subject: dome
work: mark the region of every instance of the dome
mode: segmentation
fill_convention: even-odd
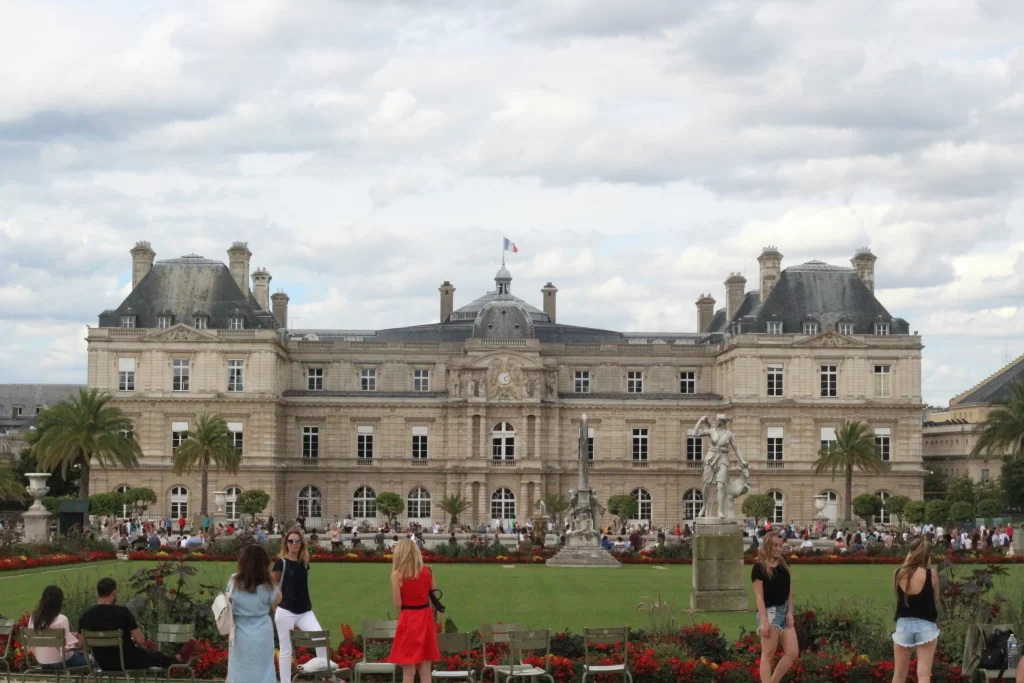
[[[495,276],[495,280],[511,280],[512,278],[511,274],[503,264]]]
[[[485,339],[525,339],[534,337],[534,325],[529,313],[518,301],[511,297],[506,299],[495,299],[485,305],[476,317],[473,330],[473,337]]]

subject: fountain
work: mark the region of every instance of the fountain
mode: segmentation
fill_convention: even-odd
[[[27,473],[26,476],[30,483],[26,490],[34,500],[30,508],[23,514],[24,530],[24,540],[31,542],[47,542],[49,538],[49,520],[52,514],[42,505],[42,499],[49,491],[45,481],[52,475],[48,473]]]

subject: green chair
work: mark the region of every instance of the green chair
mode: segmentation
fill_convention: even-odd
[[[73,667],[68,667],[66,663],[66,635],[64,629],[42,629],[38,630],[25,628],[20,636],[23,648],[26,653],[26,662],[28,666],[22,673],[21,677],[24,682],[29,676],[38,676],[59,681],[65,677],[70,681],[76,678],[81,678],[88,674],[89,666]],[[62,666],[58,668],[45,668],[37,662],[35,666],[31,666],[31,659],[35,657],[34,648],[53,648],[59,650]]]
[[[440,654],[458,654],[469,651],[471,647],[471,635],[467,633],[443,633],[437,635]],[[450,680],[465,679],[472,683],[476,683],[476,671],[471,669],[447,671],[434,669],[431,673],[431,680]]]
[[[293,653],[297,652],[299,648],[314,650],[318,648],[326,648],[329,662],[333,660],[330,635],[328,630],[320,631],[292,631],[291,636]],[[342,681],[342,673],[352,675],[351,669],[345,668],[332,671],[310,672],[298,671],[292,678],[293,683],[308,678],[312,680],[329,680],[336,683]]]
[[[398,622],[396,621],[368,620],[363,622],[362,635],[363,660],[355,664],[354,673],[355,683],[360,683],[362,675],[383,675],[390,674],[392,678],[392,683],[396,683],[398,666],[391,663],[368,660],[368,644],[374,641],[381,642],[390,642],[394,640]]]
[[[587,677],[606,674],[621,674],[624,680],[633,683],[632,675],[628,665],[628,627],[617,627],[613,628],[584,628],[585,657],[583,666],[582,683],[586,683]],[[621,664],[605,665],[596,665],[592,663],[591,647],[599,645],[621,645],[623,660]],[[595,653],[594,658],[598,658]]]
[[[517,624],[491,624],[482,626],[480,630],[481,636],[484,665],[481,671],[481,681],[485,676],[487,671],[491,671],[497,681],[497,670],[503,666],[499,665],[494,665],[486,664],[487,658],[487,650],[488,646],[497,646],[508,645],[510,638],[510,633],[517,629]]]
[[[167,644],[180,645],[188,642],[194,638],[194,624],[159,624],[155,642],[160,646]],[[192,666],[194,659],[187,662],[173,664],[166,668],[158,667],[150,667],[147,671],[147,679],[151,673],[156,679],[162,675],[165,681],[170,681],[173,672],[186,672],[191,680],[195,682],[195,674]]]
[[[99,683],[105,679],[112,680],[136,681],[140,678],[147,678],[148,670],[126,670],[124,662],[123,632],[119,629],[106,631],[81,631],[81,644],[87,655],[88,671],[85,680],[90,681],[95,679]],[[120,662],[120,671],[103,671],[95,663],[94,650],[97,648],[117,648]]]
[[[496,673],[499,679],[504,676],[506,683],[516,678],[528,678],[534,680],[540,678],[546,678],[550,683],[554,683],[554,679],[550,672],[550,632],[547,628],[527,631],[510,631],[509,636],[509,647],[507,663],[498,667]],[[543,651],[544,667],[540,668],[524,662],[524,654],[538,654]]]
[[[8,659],[12,646],[13,636],[15,621],[10,619],[0,619],[0,637],[6,637],[4,650],[0,659],[0,668],[4,670],[5,680],[9,683],[10,679],[10,663]]]

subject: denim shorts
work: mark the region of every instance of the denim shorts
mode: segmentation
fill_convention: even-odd
[[[896,630],[892,636],[894,643],[900,646],[908,648],[929,643],[939,638],[940,631],[936,624],[926,620],[915,618],[899,618],[896,623]]]
[[[787,626],[788,602],[777,606],[770,606],[766,607],[766,614],[770,627],[776,628],[780,631],[784,631]],[[756,614],[759,629],[761,625],[760,614]]]

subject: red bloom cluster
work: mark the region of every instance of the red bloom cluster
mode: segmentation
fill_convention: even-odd
[[[828,553],[799,553],[788,555],[785,560],[791,565],[901,565],[905,558],[900,556],[869,555],[864,551],[844,554]],[[948,559],[952,562],[960,564],[1024,564],[1024,555],[1007,555],[997,552],[975,554],[966,553],[953,553],[948,556],[940,556],[936,559]],[[624,564],[661,565],[692,565],[692,558],[669,558],[652,555],[645,550],[637,554],[628,554],[616,557]],[[757,561],[753,555],[745,555],[744,560],[745,564],[753,564]]]
[[[116,554],[112,552],[89,552],[81,554],[59,554],[35,558],[24,556],[15,556],[0,558],[0,572],[27,569],[75,564],[85,562],[116,559]]]
[[[423,551],[424,560],[431,564],[539,564],[556,554],[552,548],[528,554],[510,551],[508,554],[495,557],[461,557],[455,558],[439,555],[426,550]],[[162,561],[175,560],[223,562],[232,562],[237,560],[237,556],[196,550],[186,551],[158,551],[141,550],[129,552],[127,559],[137,561]],[[392,563],[392,557],[390,553],[381,554],[376,551],[367,551],[360,550],[348,552],[318,552],[311,555],[311,563]]]

